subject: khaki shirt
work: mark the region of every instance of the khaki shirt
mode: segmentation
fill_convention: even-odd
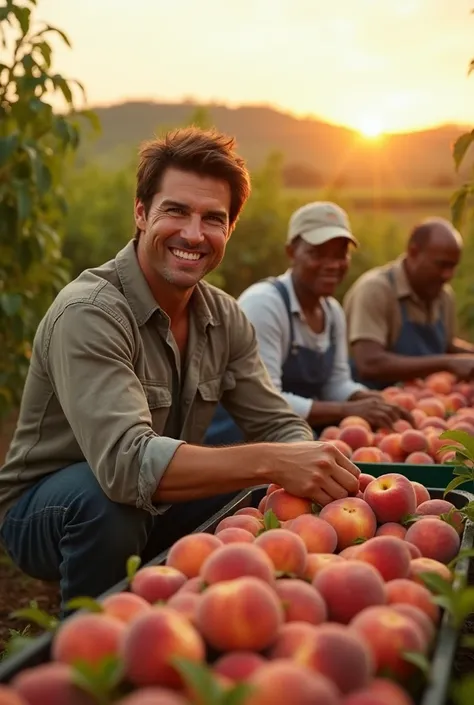
[[[97,268],[86,270],[60,292],[41,322],[36,333],[17,426],[6,460],[0,472],[0,523],[9,508],[24,491],[46,475],[77,462],[87,461],[110,500],[136,506],[156,515],[168,508],[154,504],[151,499],[177,448],[183,441],[200,445],[220,399],[251,441],[290,442],[313,440],[312,431],[305,421],[295,414],[274,387],[259,356],[255,331],[233,297],[202,281],[193,292],[186,359],[180,364],[179,353],[169,328],[169,318],[156,303],[141,271],[132,240],[114,259]]]
[[[343,303],[347,324],[348,341],[350,345],[360,340],[368,340],[376,342],[388,350],[394,345],[400,334],[402,322],[400,302],[405,301],[407,316],[410,321],[423,324],[436,322],[442,315],[446,331],[447,341],[451,342],[455,334],[455,306],[454,293],[450,286],[445,286],[429,310],[410,287],[403,264],[404,256],[395,261],[364,273],[347,292]],[[393,269],[394,283],[388,277],[389,269]]]

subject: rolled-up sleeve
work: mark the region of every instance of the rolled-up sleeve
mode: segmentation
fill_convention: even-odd
[[[254,328],[239,306],[235,304],[230,327],[231,335],[231,351],[228,369],[235,380],[235,386],[225,392],[221,402],[233,417],[248,439],[255,441],[282,442],[292,442],[313,440],[312,430],[303,418],[293,410],[287,401],[275,387],[262,360]]]
[[[255,329],[260,355],[272,382],[296,413],[303,418],[308,419],[312,406],[312,399],[288,392],[282,392],[282,370],[290,342],[290,330],[287,311],[280,294],[272,287],[257,285],[247,291],[239,300],[239,305]]]
[[[321,399],[325,401],[334,401],[339,402],[348,400],[356,392],[368,390],[365,386],[353,381],[348,359],[347,335],[345,318],[343,310],[340,304],[333,298],[330,305],[333,321],[335,328],[334,342],[335,344],[335,356],[332,370],[327,382],[322,389]]]
[[[144,389],[134,370],[135,343],[130,321],[120,319],[120,315],[99,304],[79,302],[68,305],[55,320],[43,352],[44,362],[54,390],[85,460],[91,468],[104,492],[112,501],[136,506],[154,514],[162,513],[167,507],[152,504],[152,498],[174,454],[183,441],[157,435],[152,429],[152,420]]]

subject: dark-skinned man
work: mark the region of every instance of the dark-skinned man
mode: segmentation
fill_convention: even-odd
[[[290,217],[286,247],[290,268],[277,278],[258,282],[247,289],[239,298],[239,305],[255,328],[261,357],[276,388],[281,392],[295,412],[308,421],[316,436],[323,427],[341,421],[345,416],[354,415],[363,417],[374,427],[388,427],[405,413],[400,408],[388,403],[378,394],[372,393],[352,379],[348,361],[346,326],[342,308],[334,297],[335,290],[347,273],[351,257],[351,249],[359,244],[352,233],[347,214],[338,205],[328,202],[313,202],[300,208]],[[206,443],[212,444],[237,442],[243,439],[243,434],[222,405],[220,405],[206,436]]]
[[[455,338],[455,303],[453,291],[448,283],[452,279],[461,257],[463,245],[461,235],[448,221],[441,218],[431,218],[415,227],[409,237],[405,254],[395,261],[364,273],[346,294],[344,301],[353,377],[371,389],[381,389],[401,381],[422,378],[439,371],[449,371],[460,379],[471,379],[474,374],[474,347],[469,343]]]

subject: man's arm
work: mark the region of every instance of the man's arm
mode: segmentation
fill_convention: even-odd
[[[456,337],[449,343],[447,352],[450,354],[474,354],[474,345],[469,342],[462,339]]]

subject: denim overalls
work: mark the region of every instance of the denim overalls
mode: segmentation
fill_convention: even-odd
[[[406,309],[406,302],[402,300],[399,303],[402,323],[399,336],[390,349],[390,352],[401,355],[414,357],[445,354],[447,349],[447,339],[445,326],[443,318],[443,311],[441,311],[438,320],[430,324],[424,324],[410,321]],[[350,363],[353,379],[371,389],[381,390],[386,387],[395,385],[398,381],[381,381],[361,378],[357,372],[352,358]],[[387,275],[391,285],[395,287],[393,270],[389,270]]]
[[[292,393],[310,399],[319,398],[322,389],[329,379],[333,367],[336,349],[334,323],[331,319],[329,323],[330,329],[330,343],[326,351],[320,352],[295,344],[294,324],[289,295],[286,286],[278,279],[272,278],[267,280],[277,289],[283,299],[288,316],[290,327],[290,348],[286,359],[282,367],[282,391]],[[245,441],[243,434],[230,415],[220,403],[204,439],[203,445],[226,445]]]

